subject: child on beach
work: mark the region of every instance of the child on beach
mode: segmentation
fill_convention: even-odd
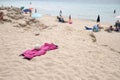
[[[71,15],[69,15],[69,24],[72,24]]]

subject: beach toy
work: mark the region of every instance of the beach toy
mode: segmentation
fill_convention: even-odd
[[[34,48],[34,49],[39,50],[40,49],[40,45],[38,44],[36,44]]]
[[[27,50],[20,55],[22,56],[26,59],[30,60],[34,57],[44,55],[47,51],[57,49],[58,47],[58,46],[52,43],[43,43],[45,44],[40,47],[37,45],[33,48],[35,49],[29,50]]]
[[[38,13],[33,13],[32,16],[32,18],[38,18],[42,17],[42,15]]]

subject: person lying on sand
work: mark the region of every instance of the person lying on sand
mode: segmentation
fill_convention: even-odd
[[[101,29],[105,29],[103,27],[102,28],[100,24],[96,24],[98,25],[94,25],[93,28],[93,32],[97,32],[101,30]]]
[[[98,24],[96,25],[94,25],[93,28],[92,28],[85,26],[85,29],[88,30],[93,30],[93,32],[97,32],[101,30],[99,29],[104,29]]]
[[[93,32],[98,32],[99,30],[99,25],[97,24],[98,25],[94,25],[93,28]]]
[[[85,26],[85,29],[88,30],[93,30],[93,32],[98,32],[99,30],[99,25],[97,24],[98,25],[94,25],[93,28],[92,28]]]
[[[92,30],[94,29],[86,26],[85,25],[85,29],[88,30]]]
[[[113,26],[111,26],[107,29],[105,29],[105,31],[110,32],[114,31],[114,30]]]

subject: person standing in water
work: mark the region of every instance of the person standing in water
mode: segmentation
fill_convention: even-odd
[[[59,16],[62,17],[62,11],[60,9]]]
[[[30,6],[32,4],[30,1]]]
[[[37,13],[37,9],[35,9],[35,13]]]
[[[116,11],[114,8],[114,13],[115,15]]]

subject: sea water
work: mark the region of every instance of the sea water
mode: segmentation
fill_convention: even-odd
[[[118,3],[94,3],[94,2],[92,3],[85,0],[87,2],[82,1],[82,2],[78,0],[77,1],[68,0],[62,1],[64,0],[0,0],[0,6],[12,6],[10,5],[18,7],[24,6],[26,8],[33,7],[31,8],[37,9],[37,11],[43,15],[47,15],[46,14],[50,15],[55,16],[59,15],[59,11],[62,10],[62,16],[64,16],[68,17],[70,14],[72,17],[73,18],[77,18],[82,19],[91,20],[95,21],[96,20],[98,15],[100,15],[100,18],[101,22],[109,23],[114,24],[114,22],[118,19],[116,18],[115,17],[120,15],[120,4]],[[113,10],[116,10],[116,13],[114,14]]]

